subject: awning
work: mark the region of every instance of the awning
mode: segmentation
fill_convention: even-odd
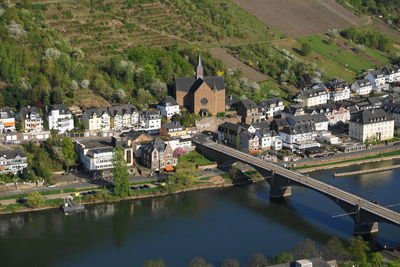
[[[13,122],[6,122],[5,121],[4,126],[8,127],[13,126],[15,126],[15,123]]]
[[[174,171],[174,167],[172,166],[166,166],[165,169],[165,171]]]

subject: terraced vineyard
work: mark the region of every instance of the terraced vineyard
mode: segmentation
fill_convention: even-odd
[[[222,13],[210,13],[208,6],[204,7],[204,14],[200,12],[198,7],[188,1],[171,0],[167,1],[156,1],[146,0],[140,2],[129,0],[84,0],[80,1],[70,0],[47,0],[34,2],[45,7],[45,17],[51,26],[59,30],[70,42],[74,47],[81,48],[86,54],[93,56],[114,54],[130,46],[167,47],[178,43],[185,44],[216,44],[222,42],[227,43],[245,38],[256,40],[267,40],[280,37],[280,34],[276,33],[253,16],[245,12],[232,2],[214,1],[211,5],[216,8],[222,8]],[[231,26],[225,26],[217,22],[217,17],[221,18],[225,16],[222,20]],[[201,2],[195,5],[203,5]],[[233,31],[231,25],[235,26]]]

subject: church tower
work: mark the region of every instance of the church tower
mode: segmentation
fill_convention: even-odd
[[[200,54],[198,58],[198,63],[196,71],[196,79],[200,79],[198,78],[204,79],[204,74],[201,58]]]

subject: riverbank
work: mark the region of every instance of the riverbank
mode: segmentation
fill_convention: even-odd
[[[221,188],[230,187],[239,184],[235,184],[231,181],[227,179],[224,179],[223,182],[218,183],[214,183],[204,182],[195,184],[189,188],[181,189],[173,192],[165,191],[154,191],[137,195],[121,198],[99,199],[83,200],[81,204],[88,205],[106,203],[113,203],[122,201],[131,200],[150,198],[160,197],[177,194],[185,192],[208,189]],[[54,209],[59,209],[64,200],[60,198],[55,199],[51,199],[52,203],[42,207],[34,208],[29,208],[22,204],[10,204],[15,206],[15,209],[7,210],[0,210],[0,215],[33,212]],[[254,182],[264,181],[263,177],[262,179],[256,179]],[[58,204],[57,199],[59,202]]]
[[[387,149],[390,150],[386,152],[374,153],[366,153],[360,156],[355,155],[348,157],[337,158],[335,159],[313,161],[307,163],[302,166],[298,166],[291,168],[301,173],[305,173],[329,169],[344,167],[368,163],[383,161],[396,159],[400,159],[400,150],[396,149]],[[318,162],[320,164],[314,164]]]

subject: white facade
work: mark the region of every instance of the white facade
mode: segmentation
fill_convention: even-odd
[[[354,121],[349,121],[349,136],[360,141],[364,142],[369,140],[372,141],[374,140],[379,141],[385,140],[393,138],[394,134],[394,120],[388,116],[383,110],[366,110],[359,114],[359,118]]]
[[[157,107],[159,110],[161,115],[170,119],[176,114],[180,114],[180,109],[178,104],[174,105],[160,105],[161,104],[157,105]]]
[[[325,104],[329,99],[330,98],[329,89],[310,89],[312,90],[307,90],[300,93],[301,94],[297,97],[302,100],[301,101],[305,107],[311,107],[313,106]]]
[[[74,129],[74,121],[71,112],[65,107],[66,108],[62,107],[63,108],[55,108],[51,109],[49,114],[48,114],[47,118],[49,125],[49,129],[59,130],[59,133],[64,133],[68,131],[70,131]]]
[[[392,67],[384,68],[383,73],[384,71],[385,78],[387,83],[397,82],[400,81],[400,68],[396,66]]]
[[[365,79],[367,79],[371,82],[373,90],[380,92],[381,91],[387,86],[386,83],[386,78],[384,74],[382,72],[378,71],[370,71],[365,77]]]
[[[28,106],[29,107],[25,107],[21,108],[20,114],[20,118],[22,126],[22,127],[26,133],[31,132],[42,132],[43,130],[43,120],[37,108]]]
[[[349,87],[348,86],[344,86],[346,87],[340,89],[338,88],[334,90],[330,91],[330,100],[334,101],[334,102],[346,100],[350,98],[350,96],[351,92]]]
[[[365,79],[361,80],[359,80],[353,83],[351,87],[352,91],[356,93],[356,95],[361,96],[367,95],[371,93],[372,89],[372,84],[369,80]]]
[[[26,169],[28,165],[27,163],[27,159],[26,155],[19,150],[10,150],[8,151],[0,151],[0,174],[12,173],[15,174],[22,172],[25,167]]]
[[[161,127],[161,115],[157,113],[159,112],[149,111],[142,111],[141,113],[140,111],[139,123],[136,127],[136,130],[140,130],[147,131],[153,133],[159,132],[159,131]]]
[[[264,100],[259,106],[259,110],[265,117],[266,118],[273,118],[277,116],[281,115],[282,111],[284,110],[284,106],[282,101],[278,99],[266,99],[268,100]]]

